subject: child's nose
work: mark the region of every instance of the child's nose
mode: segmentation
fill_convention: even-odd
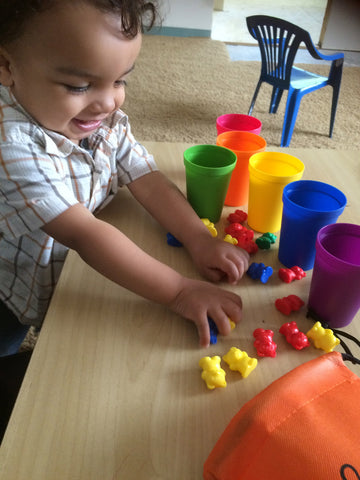
[[[118,90],[121,89],[114,89],[114,90],[103,93],[97,96],[92,105],[94,111],[102,113],[110,113],[119,108],[120,108],[124,101],[124,92]]]

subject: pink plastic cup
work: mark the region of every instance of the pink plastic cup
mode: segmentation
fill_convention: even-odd
[[[261,121],[256,118],[255,117],[243,114],[225,114],[218,117],[216,121],[217,134],[219,135],[224,132],[229,131],[245,131],[256,134],[260,134],[261,129],[262,125]]]
[[[341,328],[351,323],[360,308],[360,225],[341,223],[334,223],[326,226],[319,230],[316,241],[316,253],[308,303],[309,313],[328,324],[330,328]]]

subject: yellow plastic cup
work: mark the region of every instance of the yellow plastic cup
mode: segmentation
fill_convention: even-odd
[[[264,138],[254,133],[243,131],[228,131],[220,134],[217,138],[217,145],[225,147],[233,151],[237,157],[237,162],[233,172],[225,199],[225,205],[230,206],[244,206],[248,204],[249,186],[249,159],[254,154],[265,150],[266,146],[266,142]]]
[[[248,214],[248,224],[252,229],[262,233],[269,232],[277,232],[281,229],[282,210],[283,206],[282,201],[283,188],[288,184],[294,181],[301,179],[305,168],[303,163],[297,158],[289,154],[276,152],[262,152],[252,155],[249,161],[249,191]]]

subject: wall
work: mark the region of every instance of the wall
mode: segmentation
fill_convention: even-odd
[[[325,49],[360,51],[360,0],[329,0],[327,10],[325,15],[323,29],[320,41],[321,41],[321,47]]]
[[[160,4],[161,10],[161,14],[163,18],[161,29],[153,28],[152,34],[175,36],[192,36],[211,37],[212,17],[214,5],[214,0],[162,0]]]

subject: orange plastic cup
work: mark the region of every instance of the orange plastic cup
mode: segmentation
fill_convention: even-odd
[[[220,134],[217,138],[217,145],[225,147],[233,151],[237,157],[237,162],[234,170],[232,174],[224,204],[230,206],[242,206],[248,204],[249,186],[249,159],[253,154],[264,151],[266,147],[266,142],[264,138],[256,134],[244,131],[228,131]]]

